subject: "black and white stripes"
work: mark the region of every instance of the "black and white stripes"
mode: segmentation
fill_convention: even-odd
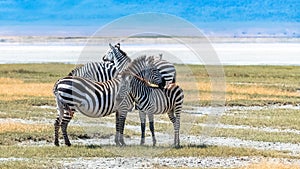
[[[119,44],[114,47],[110,44],[109,43],[110,49],[107,53],[103,58],[104,62],[103,61],[99,62],[89,62],[72,70],[68,75],[69,76],[76,76],[81,77],[92,80],[92,81],[103,82],[110,80],[116,77],[120,72],[126,68],[131,61],[131,60],[127,55],[126,53],[121,50]],[[111,58],[111,60],[108,59]]]
[[[70,76],[58,80],[54,86],[54,94],[56,99],[57,109],[59,113],[54,125],[55,127],[55,145],[59,146],[58,135],[58,131],[60,126],[61,126],[66,145],[71,145],[67,135],[67,128],[68,124],[72,118],[74,111],[80,112],[85,115],[89,117],[103,117],[108,115],[116,111],[115,103],[115,99],[119,91],[121,82],[120,79],[115,79],[102,83],[95,82],[81,77],[75,77]]]
[[[72,118],[74,112],[79,112],[89,117],[103,117],[116,112],[116,145],[125,145],[123,138],[123,131],[127,112],[132,110],[134,101],[140,113],[142,132],[142,137],[141,144],[144,144],[145,118],[146,114],[149,116],[150,128],[153,138],[153,146],[156,142],[154,133],[153,114],[168,113],[170,120],[174,123],[175,140],[174,144],[179,145],[180,112],[182,107],[183,99],[183,92],[181,88],[174,84],[176,72],[174,65],[160,58],[143,56],[139,57],[132,62],[125,52],[120,49],[120,43],[114,46],[110,45],[110,49],[104,57],[102,62],[94,62],[88,63],[71,71],[68,77],[61,78],[55,84],[53,90],[56,100],[58,115],[54,125],[55,127],[55,145],[59,145],[58,135],[58,131],[61,126],[66,146],[71,144],[68,138],[67,130],[68,124]]]
[[[143,80],[137,76],[131,76],[130,80],[123,81],[127,87],[128,94],[133,98],[139,111],[140,116],[142,133],[141,140],[141,144],[144,144],[145,140],[145,129],[146,115],[148,115],[150,128],[152,135],[153,141],[153,145],[157,144],[154,132],[154,119],[153,115],[167,113],[171,122],[173,123],[174,127],[174,145],[179,147],[179,139],[180,119],[180,115],[182,108],[183,100],[184,96],[183,91],[179,86],[174,83],[170,84],[166,87],[162,89],[158,88],[154,88],[150,86]],[[140,72],[136,72],[135,65],[131,66],[133,67],[128,67],[126,71],[130,73],[136,75]],[[120,125],[125,121],[127,112],[123,110],[120,117]],[[121,125],[121,131],[120,135],[122,136],[123,132],[123,129]],[[155,72],[151,75],[157,75],[154,70],[148,72]],[[141,59],[139,63],[146,61]]]

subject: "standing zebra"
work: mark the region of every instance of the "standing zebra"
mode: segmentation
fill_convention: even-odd
[[[125,81],[126,80],[122,80],[125,82],[124,86],[128,86],[126,90],[128,95],[133,98],[139,111],[141,123],[142,136],[141,137],[141,144],[144,144],[145,140],[145,130],[146,114],[148,115],[150,128],[152,135],[153,142],[153,146],[155,146],[156,142],[154,131],[154,114],[160,114],[167,113],[174,127],[174,145],[178,148],[179,144],[180,114],[182,109],[183,100],[184,96],[183,91],[179,86],[174,83],[170,84],[166,87],[162,89],[150,87],[143,79],[139,78],[140,73],[135,70],[140,70],[135,68],[136,64],[132,66],[128,67],[128,69],[124,71],[124,74],[131,74],[130,79]],[[119,119],[120,127],[121,137],[123,136],[124,125],[123,124],[126,118],[127,112],[123,108]],[[144,60],[140,60],[140,62],[146,61],[145,58]],[[122,103],[119,105],[122,106]],[[120,138],[122,140],[123,138]]]
[[[120,49],[120,45],[117,45],[113,46],[109,43],[110,49],[105,56],[110,56],[108,55],[114,54],[114,58],[113,61],[109,62],[89,62],[83,65],[77,67],[71,71],[68,75],[69,76],[75,76],[80,77],[91,80],[91,81],[100,82],[105,82],[114,78],[124,69],[127,68],[128,64],[132,61],[131,60],[127,55],[127,54]],[[62,114],[64,114],[64,118],[67,123],[64,126],[67,126],[67,124],[71,119],[74,111],[76,111],[76,109],[72,106],[68,106],[62,105],[60,104],[62,103],[57,100],[58,97],[55,93],[58,112],[57,119],[54,124],[55,128],[55,145],[59,146],[58,140],[58,136],[59,125],[62,121]],[[71,145],[70,144],[67,140],[66,143],[67,145]],[[66,127],[64,129],[62,126],[62,131],[66,130]],[[64,113],[64,109],[66,109],[66,112]],[[89,114],[88,111],[87,114]]]
[[[68,138],[67,132],[67,128],[68,124],[72,118],[74,111],[78,111],[87,116],[96,118],[106,116],[116,111],[116,129],[117,133],[122,133],[119,127],[123,127],[119,123],[119,115],[120,109],[126,108],[126,111],[132,109],[133,105],[133,101],[132,97],[127,97],[128,95],[124,93],[127,86],[122,85],[127,81],[129,77],[124,76],[117,78],[101,83],[80,77],[72,76],[68,76],[57,81],[54,86],[53,90],[56,100],[58,115],[54,125],[55,127],[55,145],[59,146],[58,133],[59,128],[61,127],[65,142],[66,145],[70,146],[71,144]],[[153,70],[148,70],[144,73],[145,77],[135,77],[142,79],[150,79],[151,82],[161,83],[161,77],[157,69]],[[120,140],[116,137],[116,145],[125,145],[123,139]],[[138,62],[132,62],[131,64],[134,68],[134,65]],[[155,75],[151,75],[151,73],[156,71]],[[136,70],[140,72],[144,72],[146,71],[140,70]],[[145,69],[145,65],[141,68]]]

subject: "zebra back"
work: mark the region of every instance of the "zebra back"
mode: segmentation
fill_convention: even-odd
[[[154,63],[153,63],[157,68],[166,82],[166,85],[173,83],[177,82],[176,81],[176,71],[175,66],[171,63],[167,61],[162,59],[162,55],[161,53],[159,58],[155,57],[154,58]]]
[[[116,66],[112,63],[94,62],[89,62],[84,65],[77,67],[71,71],[68,75],[69,76],[76,76],[81,77],[94,81],[100,82],[104,82],[112,79],[117,76],[117,70]]]

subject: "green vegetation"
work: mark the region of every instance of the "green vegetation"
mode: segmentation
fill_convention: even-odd
[[[298,118],[300,114],[299,110],[285,109],[277,109],[273,110],[267,109],[263,109],[265,110],[256,111],[252,110],[244,111],[235,111],[223,116],[220,120],[220,122],[224,124],[241,125],[246,125],[256,127],[264,127],[266,126],[281,129],[295,129],[300,130],[300,119]]]
[[[56,163],[56,161],[52,160],[38,159],[34,159],[30,158],[32,159],[22,159],[5,162],[0,163],[0,168],[3,169],[13,169],[11,168],[18,169],[41,169],[58,168],[63,168],[61,164]]]
[[[211,156],[220,157],[241,156],[256,156],[275,157],[287,157],[284,153],[275,151],[266,151],[258,150],[247,148],[234,148],[223,146],[215,146],[195,145],[188,145],[178,149],[170,149],[157,156],[162,157],[190,157],[188,156],[197,157],[204,157]]]
[[[51,63],[49,64],[4,64],[0,66],[0,77],[12,78],[19,79],[27,83],[28,82],[37,82],[39,83],[54,82],[60,78],[66,76],[74,67],[74,65],[64,64],[55,63]]]

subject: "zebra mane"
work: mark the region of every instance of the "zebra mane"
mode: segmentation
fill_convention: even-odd
[[[155,58],[154,56],[150,56],[142,55],[132,61],[128,67],[122,72],[121,76],[126,79],[126,77],[131,76],[135,77],[141,81],[142,81],[147,85],[151,87],[156,87],[154,88],[160,87],[160,88],[165,85],[165,82],[157,68],[154,63]]]
[[[122,50],[119,48],[118,49],[119,51],[122,55],[127,56],[127,53]]]
[[[135,59],[130,63],[128,67],[125,71],[129,71],[131,73],[135,75],[140,75],[141,72],[151,68],[157,68],[154,65],[154,57],[152,56],[147,57],[146,55],[142,55]]]
[[[73,76],[74,74],[75,73],[85,65],[79,65],[77,66],[72,70],[70,72],[68,75],[69,76]]]
[[[118,49],[117,50],[122,54],[122,55],[127,56],[127,53],[122,50],[121,51],[120,44],[120,43],[117,44],[113,47]]]

